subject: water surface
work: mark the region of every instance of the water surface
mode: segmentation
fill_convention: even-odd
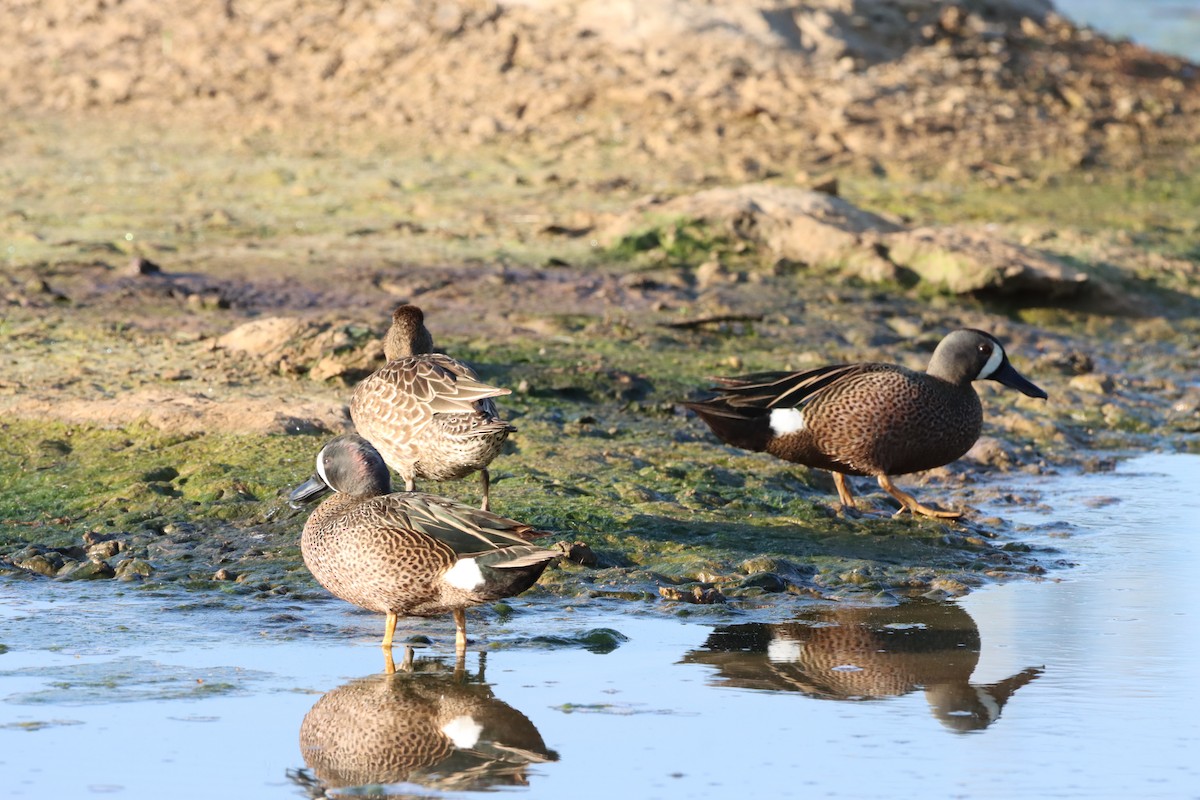
[[[161,798],[355,796],[338,783],[386,782],[392,794],[463,797],[497,789],[533,798],[822,797],[1200,797],[1200,695],[1194,687],[1200,602],[1193,587],[1200,556],[1194,521],[1200,510],[1200,456],[1150,455],[1124,462],[1114,473],[1036,479],[1021,491],[1042,493],[1042,507],[994,510],[1029,525],[1027,539],[1053,543],[1076,566],[1043,579],[980,590],[960,600],[860,608],[793,602],[769,611],[701,608],[679,618],[665,605],[602,601],[576,607],[518,601],[509,620],[472,621],[472,635],[491,649],[470,652],[460,675],[444,657],[453,634],[448,620],[414,624],[438,643],[418,652],[417,672],[383,678],[378,642],[382,620],[336,603],[257,602],[231,612],[235,599],[30,580],[0,581],[0,751],[0,796]],[[588,631],[617,630],[628,640]]]
[[[1156,50],[1185,57],[1193,61],[1200,61],[1200,0],[1057,0],[1053,1],[1058,11],[1078,24],[1085,24],[1109,36],[1127,38]]]

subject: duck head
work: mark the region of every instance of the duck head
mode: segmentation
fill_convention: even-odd
[[[1011,366],[1001,342],[990,334],[976,329],[960,329],[949,334],[937,345],[926,373],[962,386],[975,380],[995,380],[1028,396],[1047,400],[1047,393],[1024,377]]]
[[[390,474],[386,465],[379,453],[368,441],[356,434],[345,434],[328,441],[316,456],[316,473],[308,481],[292,490],[288,499],[294,508],[300,503],[310,501],[330,490],[353,496],[371,496],[387,494],[391,491]]]

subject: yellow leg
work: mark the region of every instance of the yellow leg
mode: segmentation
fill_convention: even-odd
[[[394,637],[394,633],[398,620],[398,615],[392,612],[387,612],[385,623],[385,634],[381,646],[386,650],[390,651]]]
[[[404,650],[404,655],[401,663],[398,669],[402,672],[413,672],[414,651],[411,645],[406,644]],[[393,674],[398,670],[394,662],[391,648],[384,650],[385,664],[385,673],[389,675]]]
[[[487,467],[480,470],[482,494],[482,498],[481,509],[485,511],[490,511],[490,499],[489,495],[490,483],[490,475]]]
[[[466,645],[467,641],[466,637],[465,616],[465,612],[462,608],[453,610],[453,615],[456,627],[456,653],[461,655],[465,653]]]
[[[415,492],[415,479],[411,477],[405,477],[405,492]]]
[[[894,516],[898,516],[906,511],[913,513],[936,518],[951,519],[956,519],[962,516],[962,512],[948,511],[942,511],[930,508],[922,504],[911,495],[904,492],[896,487],[888,475],[878,475],[877,479],[879,484],[883,489],[900,502],[901,507]]]
[[[847,508],[854,509],[857,507],[853,493],[847,481],[846,476],[842,473],[834,471],[833,476],[840,500],[842,505]]]

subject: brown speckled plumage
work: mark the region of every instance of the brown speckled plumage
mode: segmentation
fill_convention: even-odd
[[[871,475],[901,503],[901,509],[934,516],[955,517],[958,513],[930,510],[893,486],[889,476],[921,471],[949,463],[963,456],[980,436],[983,409],[971,382],[981,379],[994,379],[1036,398],[1047,395],[1012,369],[998,340],[984,332],[966,329],[950,333],[937,347],[925,373],[890,364],[870,363],[831,366],[795,373],[767,373],[717,380],[717,398],[684,404],[696,412],[722,440],[737,447],[768,452],[784,460],[833,471],[843,505],[854,506],[844,475]]]
[[[917,599],[892,607],[831,607],[802,612],[796,621],[778,624],[752,623],[717,627],[702,647],[685,655],[683,663],[704,663],[717,669],[716,681],[721,685],[757,690],[801,692],[812,697],[840,700],[860,700],[904,695],[922,688],[931,710],[946,726],[958,730],[980,730],[995,721],[1011,694],[1041,675],[1041,669],[1031,667],[993,685],[970,683],[981,654],[979,630],[973,619],[957,604]]]
[[[406,304],[397,308],[384,342],[386,364],[355,387],[349,411],[359,434],[375,445],[388,465],[403,478],[407,491],[414,491],[417,479],[440,481],[458,479],[480,470],[483,490],[482,508],[489,508],[489,464],[500,452],[507,437],[515,428],[500,418],[493,397],[509,394],[509,390],[484,384],[470,367],[446,355],[433,352],[433,342],[420,308]]]
[[[331,440],[317,456],[317,476],[291,493],[293,500],[302,500],[331,488],[335,492],[311,513],[302,533],[301,546],[303,560],[318,582],[334,595],[353,604],[390,615],[384,646],[390,646],[394,615],[438,615],[455,611],[456,617],[467,607],[520,593],[533,584],[557,553],[528,543],[537,534],[530,526],[443,498],[421,493],[390,493],[390,476],[380,454],[364,438],[350,433]],[[456,585],[446,574],[463,563],[479,572],[476,585]]]
[[[410,782],[444,790],[485,789],[492,786],[524,785],[528,764],[557,760],[557,754],[547,748],[536,728],[524,715],[494,697],[486,683],[469,683],[451,675],[396,674],[373,676],[353,681],[324,694],[306,715],[300,729],[300,748],[306,763],[323,786],[335,788]],[[456,731],[477,734],[476,742],[454,741]]]

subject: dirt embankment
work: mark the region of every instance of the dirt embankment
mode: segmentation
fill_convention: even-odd
[[[565,157],[603,147],[688,171],[720,152],[727,178],[745,181],[804,166],[855,161],[888,170],[930,165],[1003,171],[1006,162],[1048,162],[1068,166],[1107,160],[1128,165],[1162,144],[1197,141],[1198,73],[1185,62],[1097,36],[1056,16],[1049,0],[819,0],[809,3],[664,0],[468,0],[456,1],[182,0],[178,3],[47,0],[14,0],[7,5],[11,24],[0,27],[0,102],[11,111],[126,111],[151,118],[201,119],[246,131],[305,123],[393,130],[432,145],[452,147],[493,140]]]

